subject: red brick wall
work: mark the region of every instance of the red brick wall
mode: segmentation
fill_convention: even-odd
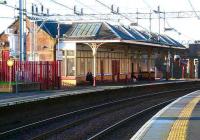
[[[37,44],[35,48],[35,52],[38,53],[39,57],[40,60],[49,61],[53,61],[54,59],[54,52],[55,48],[56,40],[49,35],[49,34],[42,30],[39,30],[36,35],[36,40]],[[33,30],[33,23],[29,23],[31,22],[27,19],[27,26],[26,24],[28,31],[26,41],[26,47],[27,57],[31,52],[30,53],[31,42],[31,34],[30,29],[32,28]],[[12,28],[14,33],[17,33],[19,36],[19,22],[17,21],[13,23],[9,28]],[[4,33],[0,35],[0,43],[1,41],[4,42],[8,42],[8,36]],[[1,47],[1,49],[5,49],[9,47],[8,44],[8,43],[3,47]],[[37,25],[36,28],[38,28]],[[19,47],[19,44],[18,45]]]

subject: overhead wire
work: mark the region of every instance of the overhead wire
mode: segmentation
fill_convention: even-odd
[[[119,15],[124,18],[130,22],[136,22],[134,21],[133,21],[129,18],[123,14],[119,12],[120,13],[116,13]],[[111,7],[110,7],[107,5],[98,0],[96,0],[98,3],[110,10],[112,10]],[[141,28],[149,33],[149,30],[142,26],[138,24],[139,28],[140,26]]]
[[[165,21],[163,22],[167,22],[166,23],[169,28],[172,28],[167,19],[165,17]],[[142,1],[152,10],[154,9],[144,0]],[[180,35],[184,33],[179,32],[177,29],[176,29],[174,28],[172,29]],[[186,36],[186,35],[185,34],[185,36]]]
[[[55,0],[48,0],[51,1],[56,4],[66,8],[70,10],[74,11],[74,9],[67,6],[63,4],[58,2]],[[79,1],[76,0],[77,2],[88,8],[88,6]],[[91,15],[85,15],[88,16],[93,17],[99,19],[95,16]],[[79,16],[80,19],[84,19],[82,18]],[[84,16],[84,13],[83,15],[79,14],[82,16]],[[90,9],[92,9],[91,7]]]
[[[197,13],[191,1],[189,0],[187,0],[190,5],[190,6],[198,19],[199,21],[200,19],[200,17]]]
[[[74,11],[74,9],[67,6],[54,0],[48,0],[51,1],[56,4],[66,8],[70,10]]]
[[[89,9],[92,11],[94,11],[96,13],[100,14],[102,13],[98,12],[89,6],[83,3],[78,0],[75,0],[76,2]],[[85,16],[83,15],[93,17],[97,19],[99,19],[99,18],[93,15],[88,14],[84,14],[81,16]]]
[[[77,2],[87,8],[90,9],[90,10],[95,12],[96,13],[101,14],[101,12],[99,12],[87,5],[78,0],[74,0]]]

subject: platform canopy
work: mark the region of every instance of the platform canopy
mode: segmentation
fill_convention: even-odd
[[[187,49],[182,44],[177,41],[166,35],[159,35],[156,33],[150,33],[146,31],[139,31],[139,30],[121,25],[112,25],[106,22],[76,22],[71,25],[71,26],[68,31],[64,34],[63,35],[62,41],[72,42],[81,43],[124,43],[142,45],[148,46],[161,47],[179,49]]]
[[[60,27],[59,26],[60,30],[60,36],[61,36],[67,32],[71,27],[71,25],[69,24],[59,23],[55,21],[45,21],[47,22],[41,21],[35,21],[35,22],[37,25],[38,26],[52,37],[55,38],[57,37],[58,33],[58,23]]]

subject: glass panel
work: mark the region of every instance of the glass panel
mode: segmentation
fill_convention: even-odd
[[[86,28],[87,24],[81,24],[81,29],[80,27],[79,31],[76,36],[79,37],[81,37],[83,32],[84,32],[85,28]]]
[[[86,72],[92,72],[92,59],[88,59],[87,64],[87,69],[88,71]]]
[[[92,57],[92,52],[90,51],[88,51],[88,57]]]
[[[104,52],[100,52],[101,57],[104,58],[106,53]]]
[[[77,75],[80,75],[80,60],[82,59],[78,58],[76,59],[77,61],[77,66],[76,64],[77,70]]]
[[[85,74],[85,62],[83,58],[82,58],[80,62],[80,66],[81,70],[80,68],[80,74],[83,75]]]
[[[95,24],[92,24],[89,30],[86,35],[87,36],[91,36],[92,33],[95,27]]]
[[[86,28],[85,29],[82,34],[82,36],[86,36],[91,27],[92,24],[87,24]]]
[[[102,24],[99,23],[95,24],[95,27],[92,33],[91,32],[91,36],[95,36],[99,29],[101,25]]]
[[[75,76],[75,59],[73,58],[68,58],[67,61],[67,73],[66,71],[67,75],[68,76]]]
[[[111,58],[111,53],[109,53],[108,56],[108,58]]]
[[[74,51],[72,50],[67,50],[67,56],[74,56]]]
[[[65,70],[64,65],[65,67],[64,63],[65,61],[64,58],[61,62],[61,76],[65,76]]]
[[[97,57],[100,57],[100,52],[97,52]]]
[[[77,51],[77,57],[80,57],[80,51]]]
[[[80,28],[80,24],[77,24],[75,27],[74,31],[73,31],[71,36],[76,36],[76,35]]]

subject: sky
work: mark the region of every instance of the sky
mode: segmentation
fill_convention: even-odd
[[[157,9],[158,6],[160,6],[160,11],[166,12],[189,11],[200,11],[200,7],[199,0],[97,0],[109,7],[114,4],[114,9],[119,8],[120,13],[129,13],[129,12],[133,13],[137,12],[149,12]],[[31,4],[33,3],[39,7],[41,4],[44,5],[44,10],[49,9],[49,14],[58,14],[62,15],[73,14],[73,8],[75,4],[78,11],[83,7],[84,14],[109,14],[111,13],[109,8],[107,8],[95,0],[27,0],[26,5],[27,11],[31,12]],[[166,34],[172,37],[182,43],[186,43],[191,42],[195,40],[200,40],[200,18],[194,17],[196,18],[173,18],[175,19],[168,18],[166,19],[165,26],[166,28],[170,27],[181,33],[181,35],[174,31],[164,31],[164,22],[163,18],[161,18],[160,23],[160,30],[161,34]],[[4,5],[0,5],[0,33],[4,30],[14,21],[14,17],[18,16],[18,11]],[[130,25],[131,22],[136,22],[137,20],[130,16],[124,15],[131,20],[123,20],[122,16],[113,14],[111,17],[116,20],[107,21],[115,24],[119,24]],[[139,19],[138,22],[139,26],[133,28],[149,30],[150,23],[148,19]],[[152,20],[151,28],[153,32],[159,32],[159,26],[158,14],[154,13],[152,16],[156,18]],[[14,6],[18,7],[19,0],[7,0],[7,5]],[[85,16],[83,17],[79,16],[75,16],[73,19],[78,19],[82,20],[86,18]],[[63,4],[63,6],[55,3],[55,1],[59,3]],[[90,16],[89,19],[97,19]],[[161,17],[163,17],[164,16],[161,12]],[[72,20],[71,16],[68,20]],[[200,14],[196,16],[200,16]]]

